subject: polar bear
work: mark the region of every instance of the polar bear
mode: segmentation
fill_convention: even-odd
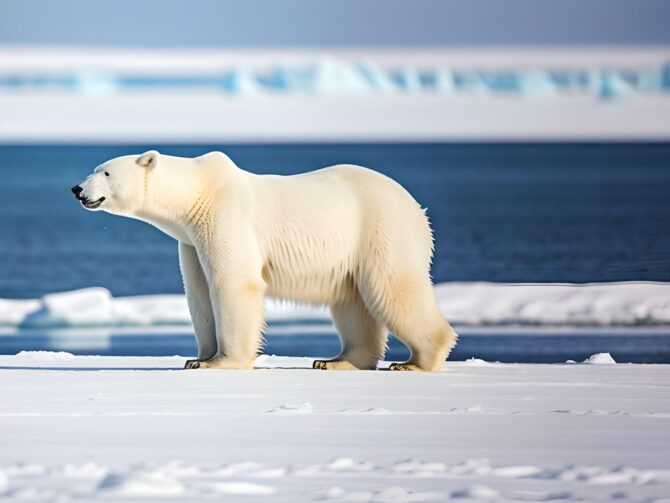
[[[389,178],[369,169],[352,165],[339,165],[293,176],[258,175],[242,170],[224,153],[212,152],[196,158],[181,158],[150,151],[143,154],[118,157],[98,166],[90,176],[70,190],[87,210],[108,212],[149,222],[178,241],[180,266],[198,346],[197,360],[188,360],[185,368],[251,369],[262,343],[264,297],[329,305],[343,348],[336,359],[314,361],[314,369],[375,369],[386,350],[387,328],[412,351],[408,362],[391,364],[390,370],[438,371],[455,344],[457,335],[438,309],[429,272],[433,248],[432,234],[425,212],[404,188]]]

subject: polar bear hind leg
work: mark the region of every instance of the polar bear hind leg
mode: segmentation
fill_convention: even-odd
[[[404,284],[395,292],[391,296],[391,304],[389,308],[387,323],[391,332],[411,350],[411,356],[407,362],[390,364],[389,370],[409,371],[413,370],[434,371],[440,370],[457,341],[457,334],[443,316],[435,299],[430,280],[426,280],[420,283]]]
[[[341,340],[342,346],[341,354],[333,360],[316,360],[313,365],[314,369],[337,370],[375,370],[378,362],[383,356],[386,350],[387,332],[386,328],[371,315],[364,303],[358,290],[355,286],[349,286],[343,298],[332,305],[331,310],[333,320]]]
[[[361,248],[364,252],[356,272],[356,280],[362,297],[371,314],[411,351],[410,359],[406,362],[391,365],[390,370],[410,370],[437,371],[441,369],[447,357],[456,343],[457,335],[441,313],[433,289],[430,273],[433,242],[431,229],[425,213],[416,202],[407,196],[404,203],[385,207],[387,211],[378,213],[378,219],[367,227],[366,240]]]
[[[429,277],[409,275],[403,278],[388,276],[388,280],[362,292],[367,305],[377,318],[383,321],[393,335],[409,348],[412,353],[408,362],[390,364],[389,370],[413,371],[411,370],[436,371],[441,369],[446,359],[457,341],[457,334],[443,316],[437,304]]]

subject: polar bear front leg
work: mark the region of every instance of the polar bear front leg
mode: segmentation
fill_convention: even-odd
[[[197,360],[190,360],[186,362],[185,368],[192,368],[196,362],[212,359],[217,354],[217,344],[215,326],[215,320],[209,293],[209,286],[198,257],[196,249],[192,246],[179,242],[179,261],[187,299],[189,310],[194,327],[198,349]]]
[[[261,344],[262,330],[264,325],[263,308],[263,298],[264,288],[262,282],[250,278],[242,279],[227,275],[222,277],[215,275],[210,290],[211,299],[216,322],[216,336],[218,348],[217,356],[204,362],[200,362],[199,368],[252,369]]]
[[[261,275],[261,261],[255,259],[254,249],[252,244],[248,248],[241,247],[241,253],[199,253],[208,283],[212,309],[214,315],[217,346],[217,354],[207,361],[199,362],[193,368],[252,369],[261,344],[264,321],[264,301],[265,285]],[[236,246],[241,245],[238,239]]]

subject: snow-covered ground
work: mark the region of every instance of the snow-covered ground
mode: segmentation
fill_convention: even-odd
[[[631,326],[670,325],[670,283],[652,282],[633,282],[578,284],[507,284],[480,282],[464,283],[452,282],[435,285],[435,293],[442,311],[452,323],[463,325]],[[105,288],[88,288],[80,290],[47,295],[40,299],[17,300],[0,298],[0,326],[19,326],[23,328],[93,327],[171,325],[190,325],[190,317],[184,295],[158,295],[114,298]],[[272,301],[266,303],[266,318],[271,323],[304,321],[321,322],[330,320],[327,308]]]
[[[182,371],[182,357],[152,358],[76,357],[66,353],[29,353],[0,357],[0,501],[186,501],[387,501],[504,500],[662,501],[670,495],[670,365],[615,365],[607,355],[597,355],[584,364],[545,365],[491,364],[476,360],[446,364],[441,374],[308,371],[311,360],[260,356],[254,371]]]

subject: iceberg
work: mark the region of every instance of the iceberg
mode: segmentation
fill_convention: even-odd
[[[600,79],[599,94],[599,98],[602,100],[615,99],[632,93],[633,90],[630,84],[624,80],[622,76],[610,72],[602,75]]]
[[[520,90],[524,96],[533,97],[550,97],[556,95],[558,90],[556,85],[549,74],[538,71],[534,71],[521,76],[520,81]]]
[[[450,69],[446,68],[441,68],[437,70],[435,77],[435,86],[437,90],[440,94],[447,95],[454,93],[454,78],[453,74]]]
[[[383,67],[373,62],[366,62],[358,66],[358,68],[370,87],[377,92],[381,94],[391,94],[397,92],[397,87]]]
[[[318,95],[343,94],[366,94],[374,91],[364,75],[354,66],[339,61],[334,59],[324,59],[317,64],[314,79],[314,90]]]

